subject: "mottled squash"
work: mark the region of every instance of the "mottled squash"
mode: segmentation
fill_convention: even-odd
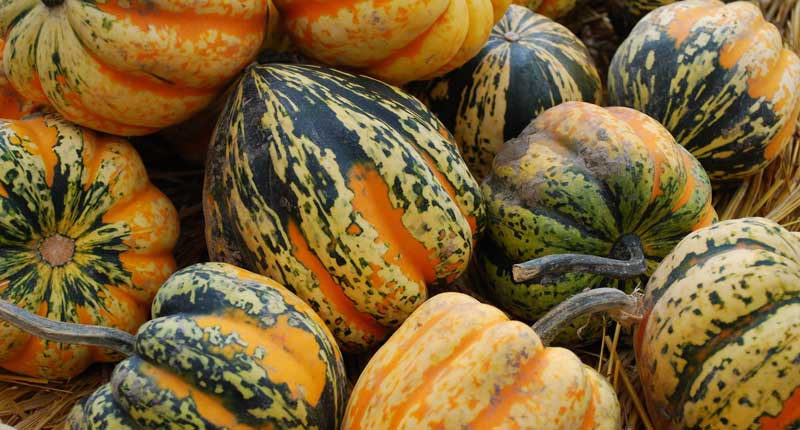
[[[292,289],[321,315],[342,345],[354,351],[378,344],[427,298],[427,286],[454,281],[468,266],[476,235],[483,225],[483,209],[479,188],[458,153],[450,134],[418,100],[380,81],[327,68],[308,65],[271,64],[248,67],[223,112],[214,135],[207,165],[204,204],[207,242],[212,259],[229,262],[268,275]]]
[[[0,299],[54,320],[109,326],[133,332],[147,319],[149,306],[158,287],[176,269],[172,251],[177,239],[179,226],[177,213],[171,202],[149,181],[144,167],[134,148],[122,139],[99,135],[69,123],[56,114],[31,116],[19,121],[0,120]],[[47,341],[0,322],[0,367],[21,374],[56,379],[75,376],[96,361],[117,361],[121,357],[99,349]]]
[[[316,314],[301,300],[275,281],[223,263],[203,263],[181,270],[167,280],[156,296],[152,309],[153,319],[142,326],[135,337],[119,330],[75,324],[54,323],[0,302],[0,318],[52,339],[110,348],[130,356],[115,367],[110,381],[74,407],[67,419],[66,428],[73,430],[105,429],[122,430],[217,429],[221,430],[270,429],[303,429],[338,430],[345,404],[346,382],[342,357],[333,337]]]
[[[535,12],[554,19],[561,17],[572,11],[576,4],[576,0],[512,0],[512,3],[523,6]]]
[[[571,352],[562,348],[546,348],[532,328],[517,321],[510,321],[503,312],[461,293],[444,293],[435,296],[418,308],[400,328],[373,356],[356,383],[347,406],[342,430],[370,430],[381,429],[404,430],[435,429],[450,430],[477,429],[617,430],[621,429],[619,404],[611,385],[596,371],[585,365]]]
[[[16,0],[0,2],[0,37],[6,37],[7,44],[3,52],[5,72],[14,88],[26,98],[45,104],[50,104],[67,119],[83,126],[119,135],[143,135],[183,121],[210,103],[225,84],[255,58],[262,44],[269,21],[270,0],[219,0],[198,2],[191,0],[155,1],[96,0]]]
[[[687,0],[659,8],[642,19],[614,56],[609,71],[609,104],[631,107],[647,114],[662,123],[676,139],[699,159],[713,181],[733,180],[757,173],[776,157],[792,138],[800,109],[800,57],[785,47],[775,26],[766,21],[756,4],[737,2],[726,5],[717,0]]]
[[[488,41],[479,54],[463,66],[442,77],[429,81],[421,91],[421,98],[454,135],[469,168],[479,181],[487,174],[496,153],[504,142],[518,136],[530,121],[547,109],[566,101],[584,101],[598,103],[602,102],[602,85],[598,73],[584,44],[564,26],[520,6],[511,5],[501,21],[494,28]]]
[[[708,178],[697,160],[678,144],[660,124],[643,114],[627,108],[605,108],[582,102],[568,102],[550,109],[533,121],[518,138],[509,141],[497,155],[491,172],[482,186],[489,222],[487,233],[478,250],[478,262],[488,297],[520,319],[535,320],[562,300],[586,288],[613,287],[627,291],[646,281],[661,260],[687,233],[716,221],[716,214],[711,204],[711,189]],[[579,341],[576,330],[566,330],[559,339],[563,342],[574,343]],[[592,339],[591,330],[586,330],[582,339]],[[575,321],[574,328],[584,325],[585,321]]]
[[[785,430],[800,428],[800,239],[772,221],[761,218],[747,218],[722,222],[691,234],[681,242],[656,270],[647,286],[644,301],[645,314],[635,336],[637,365],[651,416],[656,428],[667,430],[691,429],[706,430],[730,429]]]
[[[36,111],[39,107],[36,103],[23,97],[15,91],[8,81],[0,66],[0,119],[20,119],[25,116]],[[0,52],[2,52],[5,44],[4,40],[0,37]],[[1,64],[3,59],[0,59]]]
[[[348,68],[393,84],[402,84],[415,80],[427,79],[441,75],[462,65],[479,52],[488,37],[492,27],[502,16],[512,0],[385,0],[377,1],[361,0],[345,1],[274,0],[285,22],[287,30],[295,45],[305,54],[326,64]]]

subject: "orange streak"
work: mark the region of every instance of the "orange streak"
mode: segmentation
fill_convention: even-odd
[[[429,27],[408,44],[402,48],[392,53],[383,59],[369,66],[370,69],[382,69],[387,67],[401,58],[410,58],[419,56],[423,48],[427,38],[440,23],[448,18],[447,13],[448,9],[445,9],[441,16]],[[453,55],[457,54],[453,51]]]
[[[800,421],[800,386],[797,386],[790,397],[784,401],[782,410],[777,416],[773,417],[765,416],[761,417],[760,422],[763,430],[786,430],[792,428],[791,425]]]
[[[510,416],[512,407],[516,406],[516,402],[522,400],[527,400],[536,394],[527,392],[521,390],[521,387],[533,381],[540,385],[544,385],[540,378],[541,370],[547,366],[549,362],[543,349],[527,360],[520,367],[517,374],[512,383],[504,386],[492,396],[493,401],[478,414],[466,427],[477,429],[491,428],[498,423],[503,421]]]
[[[21,144],[33,155],[37,156],[43,161],[45,172],[45,179],[48,187],[52,187],[55,167],[58,162],[58,157],[52,148],[58,143],[58,133],[56,128],[47,126],[43,117],[37,117],[32,119],[13,121],[11,124],[11,128],[16,135],[21,138],[20,142],[11,142]]]
[[[280,315],[274,325],[266,329],[260,328],[260,322],[239,310],[223,316],[207,315],[196,317],[195,322],[202,328],[217,328],[224,337],[236,333],[246,346],[234,342],[221,347],[209,347],[212,353],[219,354],[231,359],[238,353],[242,352],[253,358],[260,346],[267,350],[264,358],[256,361],[267,373],[271,381],[276,384],[287,384],[293,400],[304,399],[309,405],[316,406],[321,398],[327,379],[327,366],[320,358],[320,349],[316,339],[312,333],[289,324],[288,315]]]
[[[677,48],[686,40],[695,24],[702,18],[711,14],[714,10],[722,6],[722,2],[711,7],[707,4],[697,5],[697,7],[675,11],[673,19],[667,26],[667,32],[671,38],[675,39],[675,47]]]
[[[105,224],[110,224],[119,222],[129,223],[138,216],[154,215],[147,212],[143,211],[143,207],[138,203],[146,203],[166,199],[163,193],[155,187],[152,183],[148,183],[144,189],[128,200],[121,201],[114,204],[103,216],[101,221]],[[155,219],[147,220],[152,223],[154,227],[158,225],[159,220]]]
[[[234,414],[220,403],[220,399],[209,395],[171,373],[145,362],[143,362],[139,369],[140,374],[146,377],[153,382],[153,384],[166,391],[171,391],[177,397],[185,399],[191,399],[199,415],[217,427],[241,430],[254,430],[253,427],[240,423]]]
[[[91,132],[83,133],[84,143],[87,148],[91,147],[93,151],[84,150],[83,154],[84,158],[84,170],[86,173],[87,179],[83,186],[84,190],[88,190],[92,183],[94,183],[98,171],[103,158],[102,155],[105,151],[108,143],[103,139],[98,139],[96,135]],[[92,158],[87,158],[91,155]]]
[[[311,251],[306,240],[294,222],[288,222],[288,233],[290,241],[293,245],[293,254],[303,265],[314,273],[319,281],[319,287],[335,311],[341,314],[349,324],[362,331],[381,339],[388,333],[388,329],[379,324],[371,315],[363,313],[357,309],[355,305],[344,293],[342,289],[333,279],[317,256]]]
[[[617,117],[625,121],[626,124],[632,128],[635,133],[640,139],[647,149],[654,165],[653,190],[652,189],[650,204],[658,197],[664,194],[661,188],[660,178],[665,157],[659,146],[656,142],[663,140],[663,136],[644,126],[645,122],[644,114],[629,109],[612,107],[607,109]]]
[[[473,216],[468,216],[463,209],[458,203],[456,192],[452,184],[442,173],[427,153],[422,150],[417,150],[421,154],[440,184],[444,187],[445,190],[452,199],[452,200],[456,205],[461,213],[468,222],[473,236],[477,236],[477,219]]]
[[[692,231],[712,225],[717,216],[716,212],[710,201],[706,205],[704,209],[704,213],[695,225],[692,226]]]
[[[5,188],[4,188],[2,184],[0,184],[0,197],[7,198],[9,198],[9,195]]]
[[[364,219],[371,224],[378,234],[378,240],[384,241],[388,249],[383,258],[387,264],[398,266],[408,278],[422,284],[436,280],[435,265],[439,262],[434,256],[434,252],[425,248],[409,231],[403,223],[404,210],[400,208],[394,208],[389,198],[391,192],[383,179],[374,167],[359,163],[354,165],[348,175],[348,187],[355,193],[351,203],[355,211],[359,212]]]
[[[741,36],[724,45],[721,50],[719,60],[721,66],[726,69],[730,69],[734,67],[747,52],[754,46],[759,46],[759,43],[766,43],[765,31],[761,31],[766,23],[763,19],[757,19],[747,22],[748,26],[741,31]]]
[[[775,100],[782,88],[781,85],[788,70],[798,62],[797,56],[790,51],[784,49],[777,63],[773,65],[765,76],[760,76],[749,80],[748,94],[755,99],[763,97],[774,102],[774,111],[780,111],[789,99],[790,100],[797,90],[797,88],[792,88],[784,93],[780,99]]]
[[[797,104],[781,129],[775,135],[766,146],[764,154],[765,160],[772,160],[785,148],[786,144],[790,141],[794,134],[798,117],[800,113],[800,100],[798,100]]]

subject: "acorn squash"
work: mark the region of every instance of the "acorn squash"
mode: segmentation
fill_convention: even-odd
[[[50,104],[68,120],[93,129],[118,135],[144,135],[183,121],[209,104],[228,82],[256,57],[269,25],[270,0],[196,2],[192,0],[161,1],[83,0],[15,0],[0,3],[0,37],[5,37],[7,43],[3,52],[5,73],[15,89],[26,98],[44,104]]]
[[[483,225],[483,207],[478,184],[470,174],[446,129],[418,100],[380,81],[323,67],[308,65],[270,64],[249,66],[229,99],[216,128],[207,163],[204,205],[207,241],[212,259],[229,262],[269,276],[289,287],[316,310],[348,351],[368,348],[381,341],[427,298],[427,286],[451,282],[464,272],[472,254],[475,239]]]
[[[620,47],[611,62],[608,87],[609,104],[630,107],[647,114],[662,123],[680,143],[699,159],[712,181],[736,180],[757,173],[772,161],[792,139],[800,110],[800,57],[785,47],[776,27],[765,20],[758,6],[747,2],[723,3],[717,0],[686,0],[659,8],[643,18]]]
[[[489,171],[495,154],[505,141],[517,137],[533,119],[547,109],[566,101],[584,101],[598,103],[602,102],[602,85],[598,73],[584,44],[564,26],[520,6],[511,5],[501,21],[493,29],[489,40],[480,53],[466,64],[444,76],[428,82],[421,91],[421,98],[455,136],[463,157],[477,179],[481,180]]]
[[[495,159],[493,167],[482,188],[490,222],[477,254],[487,297],[517,317],[526,320],[535,320],[561,301],[587,288],[612,287],[628,291],[645,282],[661,260],[687,233],[715,222],[717,217],[711,203],[711,187],[707,176],[695,158],[675,142],[660,124],[643,114],[627,108],[605,108],[582,102],[567,102],[548,110],[534,120],[519,137],[506,143]],[[559,342],[572,343],[593,340],[593,331],[585,330],[579,338],[577,328],[586,324],[584,320],[573,323],[573,330],[565,330],[559,338]]]
[[[129,143],[119,138],[99,135],[70,123],[56,114],[37,114],[17,121],[0,120],[0,299],[53,320],[109,326],[132,332],[147,320],[150,303],[159,286],[177,267],[171,252],[178,238],[179,222],[175,207],[149,180],[139,155]],[[51,379],[74,377],[95,361],[118,361],[121,357],[99,349],[47,341],[0,322],[0,367],[17,373]]]

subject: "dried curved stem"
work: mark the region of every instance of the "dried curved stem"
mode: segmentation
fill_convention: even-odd
[[[532,326],[544,345],[549,345],[562,329],[581,316],[601,312],[611,312],[625,315],[629,318],[641,319],[642,311],[642,304],[640,295],[635,294],[629,295],[620,290],[612,288],[599,288],[576,294],[553,308]]]
[[[575,272],[595,274],[617,279],[626,279],[638,277],[645,273],[647,268],[643,247],[639,238],[634,235],[625,235],[620,240],[619,244],[629,257],[627,260],[622,260],[611,258],[579,254],[557,254],[545,256],[522,263],[516,264],[512,267],[512,274],[515,282],[523,282],[541,275],[553,273]]]
[[[102,347],[130,356],[134,354],[135,337],[130,333],[117,329],[106,327],[71,323],[56,321],[41,317],[8,302],[0,300],[0,319],[33,335],[47,340],[65,343]]]

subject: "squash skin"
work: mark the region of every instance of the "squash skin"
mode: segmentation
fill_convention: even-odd
[[[800,421],[800,341],[800,239],[772,221],[761,217],[725,221],[692,233],[680,243],[655,272],[648,283],[644,302],[645,318],[637,328],[634,344],[639,371],[651,416],[658,429],[718,429],[722,428],[763,430],[796,428]]]
[[[451,282],[466,270],[477,234],[483,229],[484,215],[480,189],[464,163],[444,126],[415,98],[374,79],[311,65],[267,64],[248,68],[221,115],[210,149],[206,177],[204,206],[207,242],[212,259],[229,262],[272,277],[293,290],[321,315],[344,349],[366,350],[382,340],[427,298],[427,286]]]
[[[517,321],[511,321],[500,310],[461,293],[443,293],[433,297],[417,309],[392,337],[373,356],[356,383],[347,406],[342,430],[392,429],[399,430],[488,428],[617,430],[621,428],[619,403],[611,385],[594,370],[582,364],[574,354],[563,348],[545,348],[531,328]]]
[[[520,6],[512,5],[501,20],[493,29],[489,40],[480,53],[466,64],[444,76],[430,81],[422,91],[422,99],[454,135],[467,164],[478,180],[483,179],[491,168],[492,160],[503,143],[518,136],[533,119],[547,109],[566,101],[602,102],[602,84],[598,73],[584,44],[564,26]]]
[[[643,284],[661,260],[687,233],[715,222],[718,216],[711,205],[711,190],[709,180],[699,164],[687,151],[675,143],[667,131],[654,120],[628,108],[605,108],[582,102],[567,102],[550,109],[535,119],[519,138],[509,141],[495,158],[493,169],[482,186],[490,224],[477,252],[477,260],[487,297],[518,318],[529,321],[536,320],[555,305],[586,288],[612,287],[631,292],[637,284]],[[640,278],[621,280],[575,272],[545,274],[521,283],[513,282],[511,265],[551,254],[577,253],[624,259],[624,255],[615,255],[615,245],[627,234],[634,234],[642,241],[648,271]],[[558,336],[560,343],[577,344],[594,339],[595,333],[587,329],[580,337],[576,331],[587,322],[582,318]]]
[[[401,85],[416,80],[423,80],[442,75],[460,66],[478,53],[486,41],[493,26],[502,16],[512,0],[390,0],[375,2],[368,0],[341,2],[294,0],[274,0],[285,22],[287,31],[295,45],[306,55],[323,63],[374,77],[390,84]]]
[[[178,238],[179,224],[177,212],[171,202],[149,181],[140,157],[129,143],[119,138],[98,135],[67,122],[57,114],[38,114],[19,121],[0,121],[0,272],[0,298],[50,319],[109,326],[133,333],[148,318],[148,308],[158,287],[177,268],[171,252]],[[0,323],[0,367],[21,374],[52,379],[75,377],[95,361],[119,361],[117,354],[93,347],[60,344],[35,337],[5,323]],[[49,252],[62,248],[63,254]]]
[[[614,56],[609,71],[609,104],[632,107],[649,115],[664,124],[677,140],[698,158],[713,181],[735,180],[757,173],[772,161],[792,138],[800,106],[800,58],[793,52],[783,47],[781,37],[775,26],[765,20],[757,6],[742,1],[726,5],[717,0],[688,0],[659,8],[642,19]]]
[[[21,96],[11,85],[3,72],[2,67],[0,67],[0,119],[20,119],[25,116],[34,112],[40,107],[36,103]],[[0,37],[0,52],[4,50],[5,41]]]
[[[207,106],[231,79],[256,57],[272,17],[268,16],[269,0],[213,0],[200,5],[190,0],[134,2],[119,0],[65,0],[63,4],[51,7],[38,0],[17,0],[0,5],[0,37],[6,36],[7,44],[4,51],[4,70],[14,88],[26,98],[44,104],[49,104],[70,121],[99,131],[128,136],[149,134],[187,119]]]
[[[341,354],[332,335],[311,308],[275,281],[224,263],[208,263],[192,266],[178,272],[163,285],[153,304],[153,319],[141,327],[136,340],[136,354],[116,366],[110,382],[73,409],[67,424],[71,430],[111,428],[119,430],[198,428],[240,429],[247,428],[291,428],[337,430],[345,405],[345,372]]]
[[[573,10],[576,5],[577,0],[512,0],[512,3],[523,6],[537,13],[553,19],[563,17]]]

